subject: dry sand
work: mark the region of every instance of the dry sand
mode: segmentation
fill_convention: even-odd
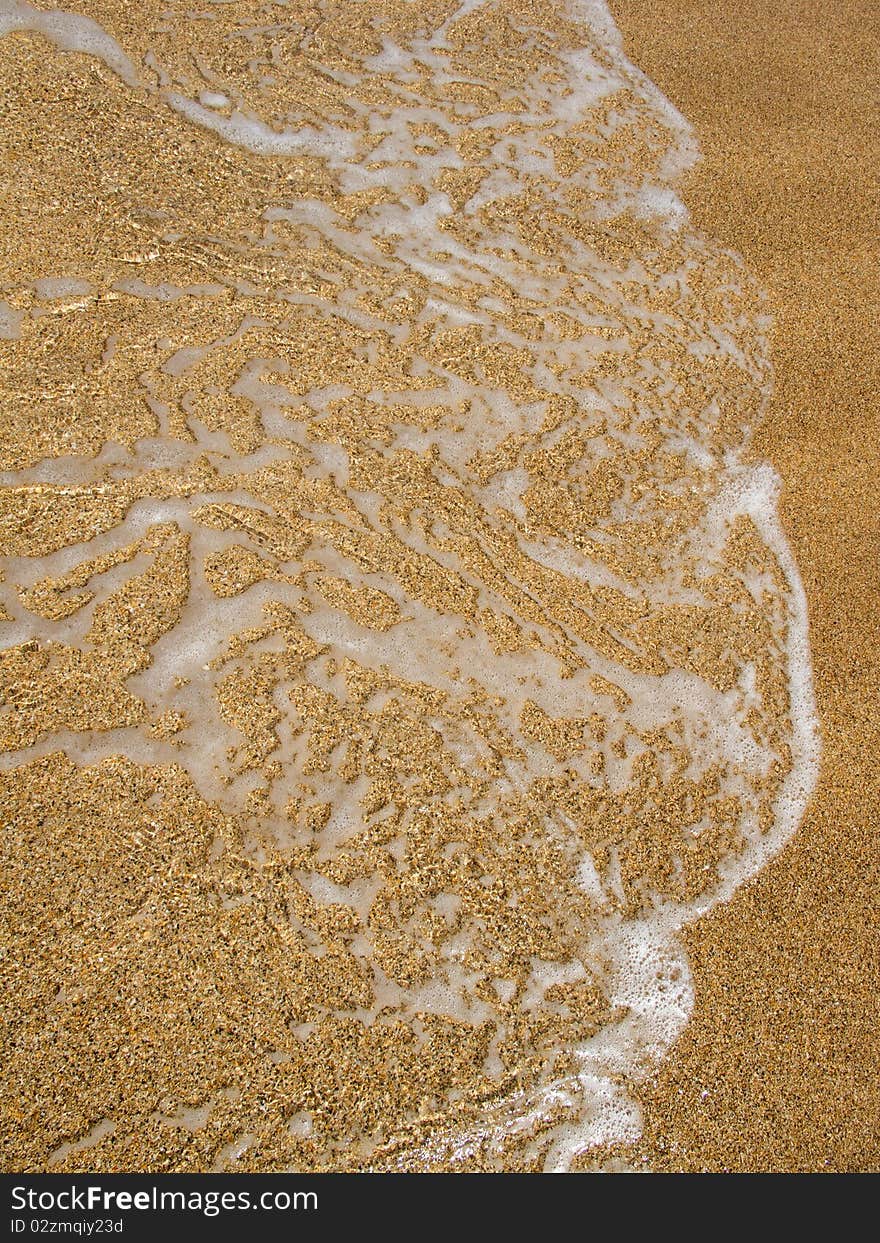
[[[877,866],[880,645],[877,580],[880,527],[877,498],[880,449],[877,317],[877,87],[878,11],[866,0],[713,3],[707,0],[611,0],[629,54],[695,126],[703,156],[683,193],[695,222],[742,253],[770,292],[775,321],[775,395],[757,446],[777,467],[785,483],[782,514],[805,584],[824,751],[820,786],[796,838],[765,871],[687,934],[698,1001],[690,1026],[664,1066],[647,1102],[646,1151],[654,1168],[680,1170],[872,1170],[880,1166],[880,1115],[877,1080]]]

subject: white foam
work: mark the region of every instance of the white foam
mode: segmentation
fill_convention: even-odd
[[[0,340],[16,340],[20,338],[20,330],[22,322],[26,316],[26,312],[14,308],[4,301],[0,301]]]
[[[336,130],[330,135],[322,135],[310,126],[294,131],[276,131],[264,122],[234,110],[228,118],[217,114],[214,109],[174,91],[167,91],[164,97],[173,109],[193,123],[213,132],[226,141],[260,155],[273,156],[304,154],[317,154],[342,158],[354,151],[353,141],[341,130]]]
[[[0,36],[19,30],[29,30],[42,34],[61,49],[96,56],[123,79],[128,85],[134,87],[140,84],[139,76],[132,62],[117,42],[98,23],[82,15],[55,10],[41,11],[21,0],[0,0]]]
[[[230,102],[229,98],[223,93],[208,91],[202,91],[199,96],[199,102],[204,108],[221,109],[229,106]]]
[[[88,295],[93,291],[93,286],[87,281],[77,278],[61,276],[37,279],[33,285],[38,298],[49,300]]]

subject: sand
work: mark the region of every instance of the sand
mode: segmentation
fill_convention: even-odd
[[[796,837],[760,876],[686,934],[696,981],[697,1011],[648,1096],[645,1151],[653,1168],[677,1170],[874,1170],[880,1163],[880,1104],[877,1073],[878,907],[880,612],[878,608],[880,429],[877,208],[880,153],[876,130],[878,17],[875,5],[848,0],[838,4],[737,0],[737,4],[612,0],[629,55],[695,125],[703,157],[683,191],[695,222],[740,251],[769,290],[774,317],[775,394],[756,447],[772,461],[786,483],[781,512],[806,585],[823,750],[821,785]]]
[[[369,13],[357,24],[344,5],[303,58],[298,31],[261,61],[205,23],[194,58],[151,9],[131,16],[112,0],[80,0],[123,47],[95,58],[61,53],[24,31],[2,39],[11,175],[1,250],[9,368],[2,521],[12,642],[1,655],[10,1004],[7,1162],[23,1169],[559,1169],[592,1144],[591,1166],[666,1169],[869,1169],[877,1164],[872,1006],[877,998],[872,837],[876,801],[875,436],[870,319],[872,132],[852,110],[876,80],[858,47],[869,21],[852,8],[852,32],[786,6],[733,29],[696,7],[621,4],[616,12],[633,58],[694,124],[705,157],[682,190],[698,232],[682,231],[665,181],[679,133],[626,75],[578,131],[566,129],[577,76],[566,56],[582,35],[535,0],[517,0],[520,25],[537,22],[537,40],[482,10],[454,34],[462,101],[425,75],[426,106],[411,114],[395,70],[358,68],[381,51]],[[806,584],[824,745],[822,785],[792,845],[727,905],[678,933],[786,837],[785,791],[812,778],[793,653],[803,631],[799,589],[756,457],[771,460],[787,486],[782,515]],[[776,395],[750,458],[744,440],[767,380],[761,285],[775,314]],[[230,83],[260,114],[316,124],[308,144],[241,121],[217,83]],[[432,2],[386,16],[400,48],[455,6]],[[362,123],[337,125],[352,90],[390,126],[389,144]],[[518,121],[522,82],[557,129]],[[541,177],[525,174],[518,142],[542,152]],[[378,175],[353,191],[346,159]]]

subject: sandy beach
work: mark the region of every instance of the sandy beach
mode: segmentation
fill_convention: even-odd
[[[40,7],[0,0],[0,86],[6,184],[0,204],[0,805],[3,826],[4,1169],[34,1171],[866,1171],[880,1168],[878,1089],[880,738],[878,259],[878,13],[869,2],[611,0],[610,9],[560,0],[295,1],[270,23],[235,3],[197,20],[104,0]]]
[[[878,98],[878,14],[871,3],[653,3],[612,0],[628,53],[695,126],[703,156],[683,192],[695,222],[739,250],[769,291],[775,323],[772,341],[776,388],[755,448],[773,462],[786,484],[781,510],[806,588],[823,749],[821,784],[797,836],[763,874],[687,934],[697,982],[697,1007],[689,1028],[669,1059],[648,1102],[645,1152],[653,1167],[677,1170],[869,1170],[880,1162],[880,1103],[877,1086],[878,900],[880,613],[878,609],[880,429],[878,306],[878,140],[872,120]]]

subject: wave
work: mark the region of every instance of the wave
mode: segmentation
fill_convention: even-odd
[[[151,824],[171,804],[179,820],[148,838],[139,898],[184,976],[142,966],[141,1015],[158,1014],[194,1072],[184,1088],[149,1041],[126,1066],[137,1092],[106,1068],[94,1094],[48,1111],[46,1159],[71,1162],[97,1125],[88,1160],[128,1169],[152,1134],[184,1169],[251,1161],[262,1168],[568,1168],[573,1159],[637,1140],[642,1125],[631,1087],[652,1073],[689,1018],[694,994],[680,932],[757,871],[795,831],[816,781],[818,742],[803,588],[778,518],[779,479],[748,448],[771,388],[765,298],[739,257],[692,226],[678,189],[698,150],[687,122],[628,59],[604,3],[302,3],[254,18],[250,6],[216,5],[201,23],[95,0],[73,13],[0,3],[2,78],[10,78],[12,147],[31,152],[15,166],[10,229],[41,219],[36,245],[1,244],[7,440],[2,449],[4,776],[9,791],[76,788],[84,876],[105,856],[88,834],[119,834],[119,772]],[[162,859],[170,849],[191,902],[185,922],[161,923]],[[111,928],[125,899],[112,889],[102,895]],[[261,1000],[241,1011],[237,970]],[[120,971],[141,952],[109,941]],[[56,1021],[70,1039],[76,1001]],[[73,935],[61,910],[55,936]]]

